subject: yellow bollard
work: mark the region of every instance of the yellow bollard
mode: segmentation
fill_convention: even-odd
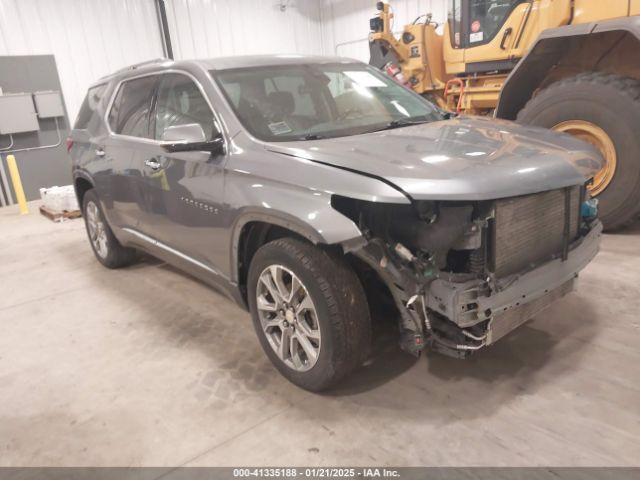
[[[21,181],[19,172],[14,155],[8,155],[6,158],[8,167],[16,197],[19,207],[21,215],[24,215],[29,213],[23,188]]]

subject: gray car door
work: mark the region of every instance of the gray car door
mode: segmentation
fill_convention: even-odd
[[[177,72],[161,74],[151,121],[151,128],[156,144],[144,149],[146,163],[153,166],[153,181],[148,183],[148,197],[155,199],[151,206],[152,214],[147,226],[153,237],[160,242],[197,263],[203,264],[217,271],[228,261],[228,255],[222,246],[225,233],[221,218],[224,182],[223,167],[226,156],[203,151],[167,153],[162,147],[163,135],[168,128],[196,123],[200,125],[207,140],[219,136],[220,132],[211,106],[200,86],[189,74]]]
[[[145,157],[141,151],[146,146],[155,143],[150,132],[149,123],[154,89],[158,75],[148,75],[123,81],[117,89],[107,116],[107,120],[110,133],[104,144],[104,157],[110,163],[109,182],[110,210],[117,226],[144,232],[144,226],[148,223],[150,199],[146,197],[145,178],[149,169],[144,165]]]

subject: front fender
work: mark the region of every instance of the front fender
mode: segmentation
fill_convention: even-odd
[[[296,233],[307,239],[314,244],[336,244],[359,238],[362,234],[354,222],[332,208],[329,195],[322,194],[321,196],[314,196],[314,200],[299,198],[280,199],[274,198],[271,203],[264,201],[260,207],[246,207],[238,209],[234,214],[234,218],[231,229],[230,276],[233,283],[238,282],[238,263],[240,239],[245,226],[252,222],[262,222],[278,226]]]

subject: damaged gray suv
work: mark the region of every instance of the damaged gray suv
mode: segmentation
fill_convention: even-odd
[[[600,156],[588,145],[565,135],[486,118],[454,117],[367,65],[349,59],[291,56],[234,57],[180,62],[162,60],[136,65],[101,80],[90,88],[68,142],[77,196],[83,211],[90,243],[99,262],[112,269],[133,263],[140,249],[181,268],[222,291],[250,312],[262,347],[277,369],[292,382],[313,392],[328,388],[363,363],[370,353],[371,329],[369,298],[388,297],[396,307],[401,348],[417,356],[425,348],[461,359],[493,344],[572,289],[577,275],[597,254],[601,232],[595,205],[584,188],[600,168]]]

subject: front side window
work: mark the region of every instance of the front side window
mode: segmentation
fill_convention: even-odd
[[[149,131],[149,115],[154,88],[157,76],[153,75],[125,81],[121,84],[113,103],[108,118],[109,126],[114,133],[136,137],[145,138],[151,138]]]
[[[328,64],[284,65],[264,67],[252,67],[211,72],[244,127],[259,139],[267,141],[286,141],[355,135],[380,129],[395,122],[417,123],[442,119],[441,114],[432,104],[375,69],[360,63],[344,64]]]
[[[219,134],[210,106],[194,81],[186,75],[170,73],[162,75],[158,90],[154,130],[154,138],[162,141],[164,131],[170,127],[195,123],[201,126],[207,139],[210,140]]]

